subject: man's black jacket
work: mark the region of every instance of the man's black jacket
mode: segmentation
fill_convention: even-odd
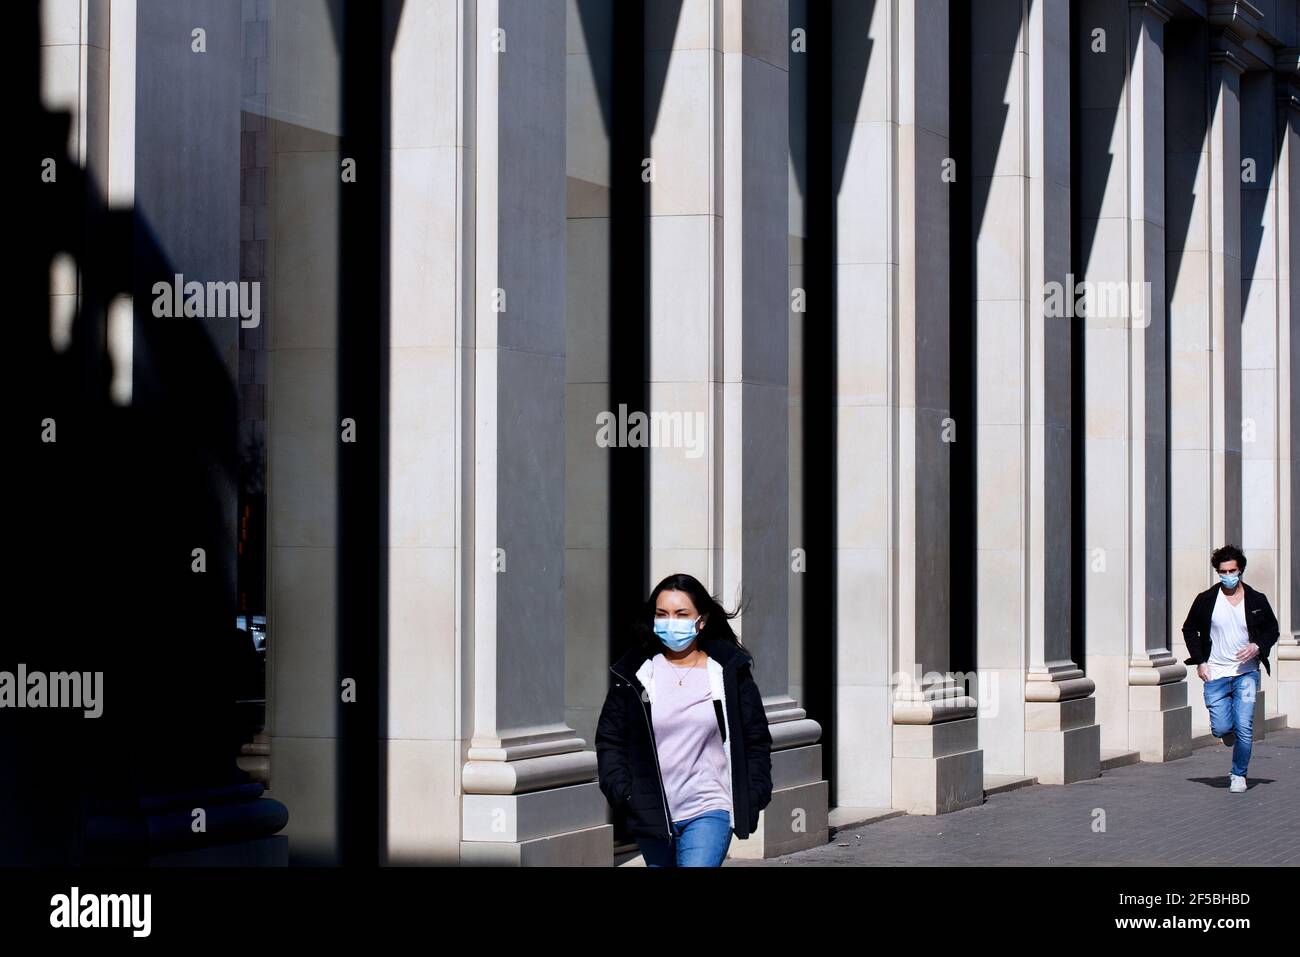
[[[1190,656],[1183,662],[1188,665],[1199,665],[1208,661],[1211,651],[1211,619],[1220,585],[1216,584],[1196,596],[1181,630]],[[1279,624],[1265,595],[1243,582],[1239,583],[1245,591],[1245,617],[1250,641],[1258,646],[1260,659],[1267,673],[1271,674],[1268,657],[1279,635]]]
[[[599,786],[613,808],[626,811],[630,834],[670,840],[666,799],[653,738],[651,704],[636,671],[656,653],[639,647],[632,649],[610,668],[613,675],[595,735]],[[726,639],[701,636],[697,646],[721,666],[726,713],[715,696],[714,706],[725,748],[729,749],[732,780],[733,834],[744,840],[757,828],[759,812],[771,802],[771,737],[759,690],[751,675],[752,657],[736,644]]]

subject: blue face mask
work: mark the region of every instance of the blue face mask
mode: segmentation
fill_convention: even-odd
[[[1240,580],[1240,574],[1220,574],[1219,577],[1223,586],[1229,589],[1235,588]]]
[[[654,623],[654,632],[668,648],[674,651],[682,651],[694,641],[698,633],[696,627],[695,620],[660,618],[655,618]]]

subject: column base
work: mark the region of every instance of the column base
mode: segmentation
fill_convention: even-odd
[[[563,725],[556,729],[515,735],[508,740],[471,746],[462,773],[460,861],[466,865],[501,866],[611,866],[613,861],[613,833],[607,802],[596,781],[596,752],[571,748],[584,742]]]
[[[757,828],[745,841],[733,838],[726,857],[730,859],[761,860],[825,845],[829,841],[828,818],[829,781],[820,781],[773,790],[771,803],[760,814]],[[777,754],[773,753],[774,771]]]
[[[816,743],[821,735],[820,724],[806,717],[806,712],[790,697],[765,702],[772,742],[771,760],[772,798],[768,806],[761,811],[756,829],[744,840],[733,839],[726,856],[733,859],[760,860],[824,845],[829,841],[829,782],[822,778],[822,746]]]
[[[1089,696],[1054,701],[1030,700],[1026,702],[1025,721],[1025,773],[1037,777],[1040,784],[1066,784],[1098,777],[1100,773],[1100,728],[1095,722],[1095,699]]]
[[[820,744],[806,743],[771,751],[773,789],[771,802],[760,814],[756,830],[745,840],[732,839],[727,858],[756,860],[769,858],[827,844],[829,837],[829,782],[821,777],[822,749]],[[771,725],[774,745],[787,741],[815,741],[820,735],[820,726],[804,718],[794,722],[778,722]]]
[[[597,783],[590,782],[513,794],[488,794],[468,793],[462,794],[462,847],[470,842],[520,844],[599,826],[608,826],[608,804]],[[612,842],[607,847],[607,863],[612,862]]]
[[[290,809],[289,821],[282,833],[289,840],[289,864],[294,867],[307,866],[316,867],[337,866],[340,862],[337,788],[339,761],[337,739],[279,735],[272,737],[271,749],[275,759],[272,787],[267,790],[266,796],[275,798]]]
[[[1287,728],[1300,728],[1300,644],[1289,642],[1285,644],[1279,643],[1276,665],[1278,704],[1278,711],[1287,716]]]
[[[460,846],[460,858],[462,866],[535,867],[572,866],[577,867],[611,867],[613,863],[613,827],[607,823],[589,828],[541,836],[521,841],[461,841]]]
[[[1187,756],[1192,752],[1191,733],[1192,710],[1187,701],[1187,683],[1183,680],[1157,685],[1129,685],[1128,742],[1130,748],[1138,751],[1141,761],[1156,763],[1174,760]]]
[[[149,858],[148,867],[287,867],[289,862],[288,839],[282,834],[255,840],[215,846],[195,850],[174,852]]]
[[[974,716],[933,724],[893,724],[892,806],[909,814],[936,815],[982,804],[984,796],[983,752],[978,747],[978,721]]]
[[[613,866],[613,827],[608,822],[608,805],[596,782],[584,783],[514,794],[462,794],[462,839],[460,843],[460,860],[464,866]]]
[[[1285,717],[1287,729],[1300,729],[1300,682],[1293,682],[1283,683],[1279,682],[1278,688],[1279,700],[1279,713]]]

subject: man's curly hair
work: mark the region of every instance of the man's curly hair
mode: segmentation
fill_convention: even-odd
[[[1247,562],[1245,555],[1236,545],[1227,544],[1213,551],[1211,558],[1211,565],[1217,571],[1222,562],[1236,560],[1239,572],[1244,572]]]

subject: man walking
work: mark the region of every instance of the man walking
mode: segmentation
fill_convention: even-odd
[[[1219,583],[1196,596],[1182,628],[1189,655],[1184,664],[1195,664],[1204,686],[1204,699],[1211,719],[1211,733],[1233,748],[1229,787],[1231,793],[1246,792],[1246,773],[1252,748],[1255,702],[1260,683],[1259,662],[1269,671],[1268,655],[1279,634],[1279,625],[1265,595],[1241,581],[1247,562],[1243,552],[1231,543],[1213,551],[1211,562],[1219,577]]]

